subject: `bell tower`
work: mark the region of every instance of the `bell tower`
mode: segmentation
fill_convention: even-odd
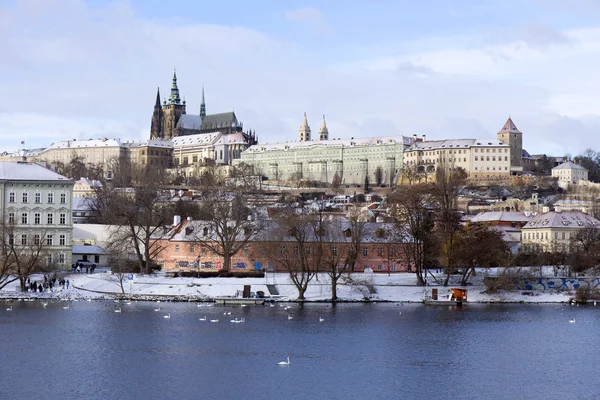
[[[174,70],[172,81],[171,91],[167,101],[165,103],[162,108],[163,112],[163,138],[170,139],[178,135],[176,128],[181,115],[186,113],[185,99],[182,103],[180,96],[177,81],[176,71]]]
[[[510,116],[509,117],[505,124],[497,134],[497,139],[502,142],[510,146],[510,159],[511,171],[522,171],[523,167],[522,159],[523,155],[522,152],[523,148],[522,141],[522,132],[518,130],[518,129],[512,120]]]

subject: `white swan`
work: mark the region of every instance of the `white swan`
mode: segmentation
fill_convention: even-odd
[[[569,319],[569,323],[576,323],[576,319],[574,318],[570,320]]]
[[[171,317],[170,313],[168,314],[163,316],[163,318],[168,319],[172,318]]]
[[[66,310],[68,310],[70,307],[70,305],[65,306],[61,307]]]
[[[201,321],[206,321],[207,319],[207,317],[205,316],[201,318],[198,319]]]
[[[48,302],[42,302],[43,307],[46,308],[48,306]]]
[[[321,317],[319,317],[319,322],[324,322],[325,320]]]
[[[218,322],[220,321],[217,319],[212,319],[209,321],[215,323]]]
[[[287,360],[288,361],[282,361],[277,364],[279,365],[283,365],[281,366],[290,365],[290,359],[288,355]]]
[[[12,311],[13,310],[13,306],[12,305],[10,306],[5,310],[8,311]]]
[[[160,307],[154,309],[155,312],[159,312],[161,310]]]
[[[114,312],[117,313],[121,313],[122,312],[121,308],[117,308],[119,309],[115,309]]]
[[[288,315],[287,319],[290,320],[294,319],[293,318],[293,316],[289,315]]]

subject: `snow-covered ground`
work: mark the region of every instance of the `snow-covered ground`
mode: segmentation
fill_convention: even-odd
[[[162,274],[149,276],[136,274],[133,280],[124,280],[125,296],[148,300],[167,297],[176,300],[210,300],[215,298],[241,295],[244,285],[250,285],[253,292],[263,291],[267,297],[270,293],[266,285],[274,285],[280,295],[272,297],[278,301],[295,301],[299,293],[287,273],[268,273],[264,278],[168,278]],[[381,301],[404,302],[423,302],[426,288],[416,286],[415,275],[411,273],[381,274],[370,274],[356,273],[341,278],[338,285],[337,296],[342,301]],[[68,274],[63,276],[70,281],[70,288],[41,293],[21,293],[16,282],[4,288],[0,293],[0,298],[24,297],[74,299],[110,299],[122,296],[119,282],[108,272],[91,274]],[[574,292],[538,291],[487,294],[480,280],[475,280],[474,285],[468,286],[468,302],[500,302],[549,303],[567,302],[574,296]],[[328,301],[331,297],[331,288],[329,276],[322,274],[311,282],[305,295],[307,301]],[[438,289],[441,297],[448,292],[448,288],[439,285]],[[34,276],[31,280],[44,281],[42,276]]]

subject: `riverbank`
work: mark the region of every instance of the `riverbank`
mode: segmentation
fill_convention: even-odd
[[[4,288],[0,293],[0,298],[11,299],[102,300],[124,298],[152,301],[159,300],[184,301],[211,301],[219,297],[240,297],[245,285],[255,294],[261,292],[271,301],[297,301],[298,292],[289,275],[284,273],[269,273],[263,278],[176,278],[166,277],[162,274],[148,276],[135,274],[132,280],[124,279],[122,293],[120,282],[109,272],[91,274],[77,273],[64,274],[64,278],[69,280],[69,289],[63,288],[54,291],[21,293],[16,282]],[[340,278],[337,290],[338,300],[348,302],[391,302],[422,303],[425,293],[425,287],[417,286],[414,274],[409,273],[383,274],[370,274],[356,273]],[[481,278],[474,280],[473,285],[468,285],[468,303],[567,303],[574,297],[574,291],[559,291],[541,290],[506,292],[491,294],[486,293]],[[305,294],[306,301],[319,302],[329,301],[331,297],[331,285],[329,277],[325,274],[321,274],[310,283]],[[427,288],[438,287],[440,297],[445,295],[450,287],[434,286]],[[34,276],[31,280],[43,281],[43,276]]]

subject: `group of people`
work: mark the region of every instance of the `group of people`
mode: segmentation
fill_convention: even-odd
[[[72,269],[73,273],[79,273],[83,271],[85,268],[85,273],[91,273],[93,274],[96,268],[96,264],[92,264],[91,267],[87,262],[84,266],[84,263],[77,262],[73,264],[72,265]]]
[[[59,287],[69,289],[70,285],[70,281],[63,278],[57,278],[56,274],[50,279],[46,276],[44,276],[44,282],[38,284],[37,281],[33,281],[29,278],[27,279],[27,283],[25,287],[25,291],[38,292],[42,293],[48,291],[53,292],[54,287],[58,284]]]

